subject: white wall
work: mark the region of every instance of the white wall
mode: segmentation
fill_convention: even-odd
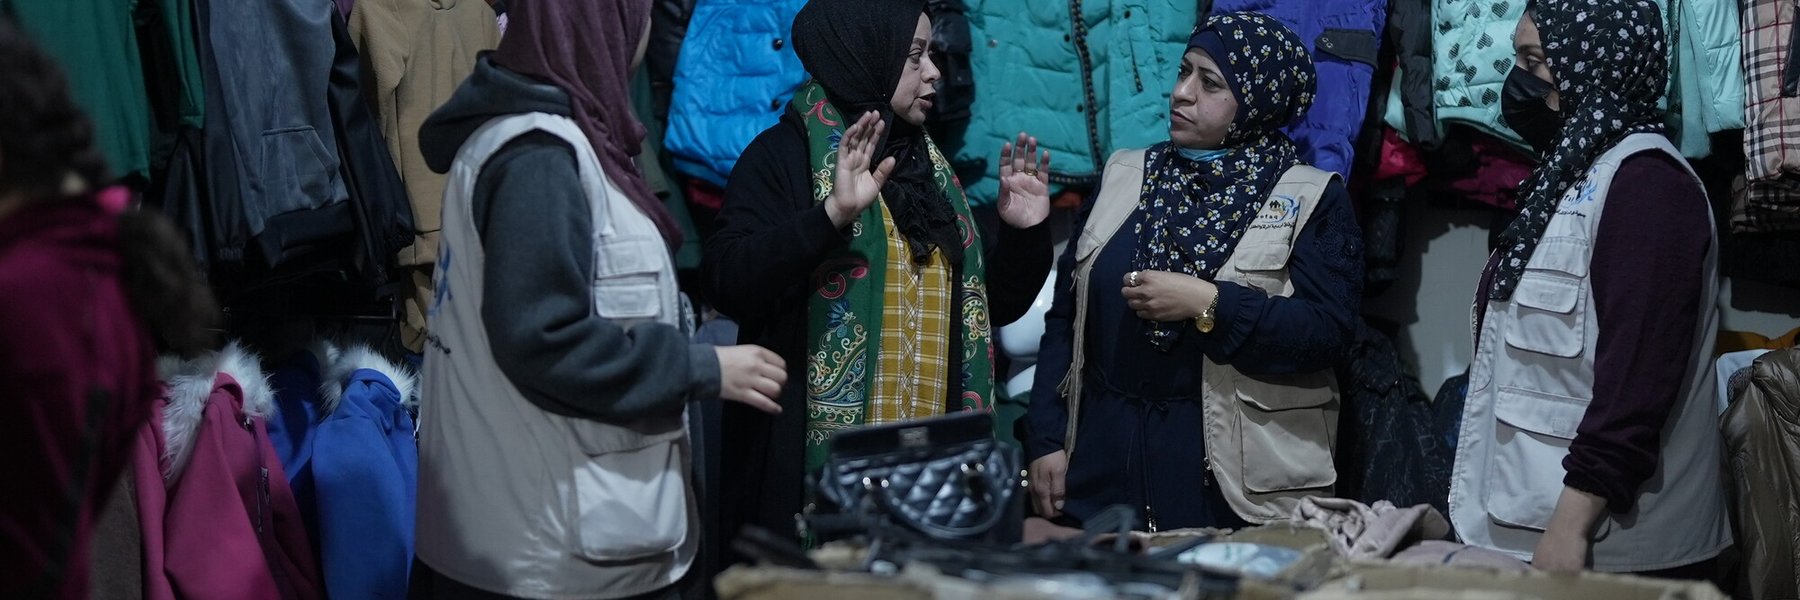
[[[1472,355],[1469,315],[1481,269],[1489,254],[1489,233],[1504,225],[1496,210],[1480,208],[1449,208],[1409,199],[1404,218],[1404,244],[1399,269],[1401,279],[1381,295],[1364,300],[1364,314],[1397,322],[1403,327],[1396,343],[1402,359],[1418,367],[1421,383],[1428,394],[1434,394],[1443,381],[1464,371]],[[1727,330],[1746,331],[1773,337],[1800,327],[1800,291],[1747,281],[1733,281],[1721,287],[1722,326]]]
[[[1493,209],[1441,207],[1410,198],[1405,208],[1398,280],[1380,295],[1364,299],[1363,313],[1398,323],[1402,328],[1395,341],[1402,360],[1417,367],[1421,384],[1427,394],[1434,394],[1445,379],[1461,373],[1470,361],[1472,346],[1469,318],[1481,269],[1487,259],[1489,230],[1499,213]]]

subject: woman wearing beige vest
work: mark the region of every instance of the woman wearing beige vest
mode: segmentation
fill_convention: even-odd
[[[1666,137],[1659,102],[1667,86],[1668,68],[1661,15],[1652,0],[1543,0],[1533,3],[1514,35],[1518,63],[1507,82],[1502,104],[1507,123],[1542,154],[1543,161],[1520,187],[1519,212],[1485,271],[1473,313],[1476,343],[1449,496],[1450,519],[1464,542],[1502,551],[1550,570],[1594,569],[1706,577],[1710,560],[1731,543],[1720,475],[1720,438],[1709,376],[1716,325],[1717,257],[1709,204],[1699,181]]]
[[[1274,19],[1253,12],[1211,16],[1196,29],[1175,78],[1168,143],[1114,154],[1077,235],[1059,261],[1057,298],[1046,320],[1026,440],[1035,510],[1039,515],[1083,521],[1112,504],[1126,504],[1139,510],[1137,526],[1152,529],[1235,525],[1284,518],[1301,496],[1329,494],[1336,479],[1332,453],[1338,410],[1337,394],[1330,368],[1347,346],[1358,309],[1361,280],[1361,242],[1348,195],[1334,175],[1300,164],[1295,144],[1278,129],[1301,118],[1312,102],[1315,84],[1313,63],[1298,37]]]
[[[631,114],[626,85],[643,55],[652,1],[535,0],[513,4],[510,32],[495,51],[481,54],[472,73],[420,129],[427,165],[448,175],[426,355],[420,420],[415,593],[441,599],[546,598],[675,598],[703,576],[691,575],[702,539],[687,424],[689,402],[729,401],[772,412],[786,376],[781,358],[756,346],[715,347],[690,341],[669,252],[681,235],[633,163],[646,131]]]

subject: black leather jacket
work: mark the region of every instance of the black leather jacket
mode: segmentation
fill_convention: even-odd
[[[656,0],[653,7],[650,40],[644,64],[652,87],[654,112],[658,120],[666,122],[672,93],[677,63],[682,43],[687,33],[689,20],[697,0]]]

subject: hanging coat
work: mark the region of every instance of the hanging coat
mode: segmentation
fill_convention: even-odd
[[[805,0],[699,0],[693,9],[675,72],[665,149],[671,153],[677,171],[723,187],[740,154],[760,132],[775,124],[795,90],[808,78],[789,42],[790,26]]]
[[[362,345],[341,351],[321,341],[310,351],[296,356],[272,376],[281,418],[271,421],[269,433],[280,453],[301,512],[316,545],[326,592],[333,598],[404,598],[413,552],[418,453],[413,439],[415,428],[408,407],[418,389],[415,375]]]
[[[1258,11],[1274,17],[1298,34],[1312,54],[1318,79],[1315,101],[1305,117],[1284,130],[1300,147],[1302,160],[1320,169],[1336,172],[1348,180],[1354,161],[1354,146],[1363,126],[1382,35],[1386,26],[1387,4],[1386,0],[1217,0],[1213,12]]]
[[[1092,0],[1071,4],[1027,2],[1023,0],[978,0],[969,2],[968,16],[974,42],[971,63],[977,86],[972,117],[954,153],[971,205],[991,205],[998,197],[998,150],[1023,130],[1039,138],[1040,145],[1052,153],[1053,184],[1096,184],[1103,163],[1116,149],[1142,147],[1167,139],[1170,97],[1187,42],[1198,17],[1196,3],[1167,0],[1139,3]],[[1273,2],[1269,0],[1228,0],[1214,3],[1213,12],[1249,10],[1267,13],[1298,33],[1312,51],[1319,80],[1317,98],[1307,117],[1285,130],[1300,147],[1302,161],[1348,176],[1353,160],[1353,145],[1362,125],[1385,14],[1385,2],[1374,0]]]
[[[189,361],[165,359],[158,365],[165,381],[165,397],[153,403],[151,420],[140,432],[132,457],[139,520],[143,528],[145,597],[151,600],[273,598],[323,598],[325,592],[296,501],[266,431],[265,419],[273,412],[273,394],[254,355],[234,343],[223,351]]]

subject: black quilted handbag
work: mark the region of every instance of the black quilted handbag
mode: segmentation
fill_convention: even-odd
[[[814,501],[804,521],[808,532],[823,541],[848,535],[868,534],[894,525],[934,539],[976,541],[1005,544],[1018,543],[1022,531],[1024,494],[1020,450],[994,439],[990,414],[966,412],[903,423],[868,427],[836,434],[831,443],[828,459],[815,478]]]

